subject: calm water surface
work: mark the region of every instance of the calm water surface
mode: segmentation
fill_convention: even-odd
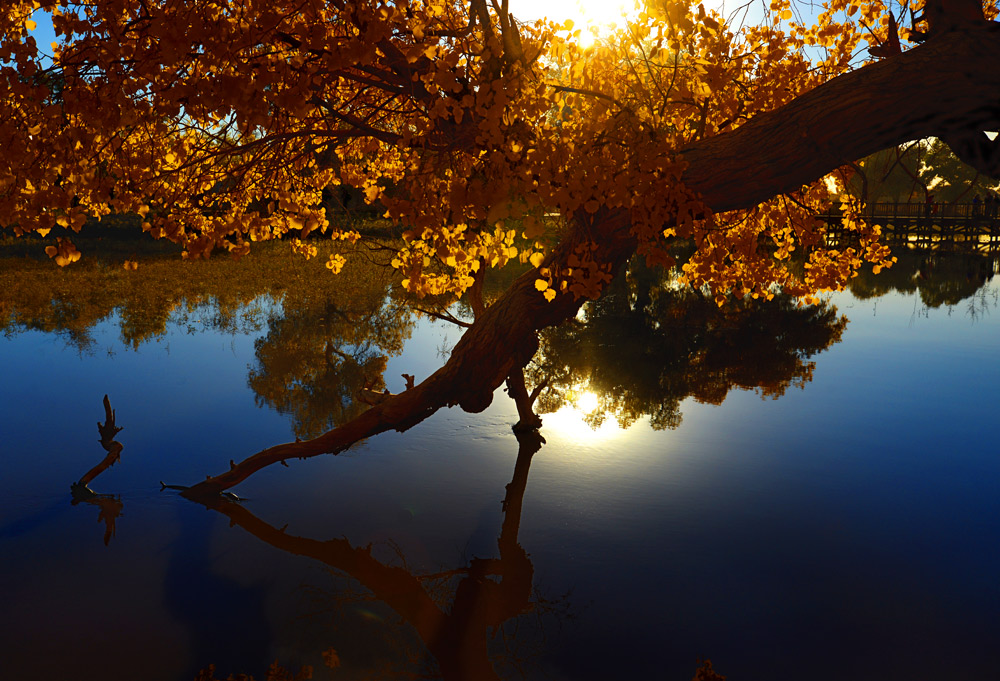
[[[0,343],[0,678],[188,680],[213,663],[220,678],[239,671],[262,677],[273,660],[292,670],[311,664],[320,679],[690,679],[704,657],[730,679],[993,679],[1000,671],[1000,309],[996,262],[968,257],[954,261],[923,259],[887,279],[870,278],[828,301],[829,317],[797,320],[789,310],[713,317],[689,297],[664,292],[652,302],[661,331],[640,330],[624,292],[546,340],[537,370],[550,376],[563,398],[550,398],[540,441],[513,437],[514,407],[501,389],[484,414],[442,411],[406,433],[381,435],[343,454],[268,468],[236,488],[248,501],[206,508],[159,484],[191,484],[269,445],[311,435],[365,407],[353,398],[364,385],[403,390],[402,372],[426,378],[459,337],[447,323],[409,317],[380,283],[371,295],[264,290],[227,298],[211,293],[183,304],[116,292],[117,306],[96,301],[93,281],[68,282],[56,302],[18,290],[6,296],[10,320]],[[94,424],[104,420],[103,395],[116,411],[122,460],[90,484],[114,499],[72,504],[70,485],[105,456]],[[583,418],[594,406],[610,415],[595,430]]]

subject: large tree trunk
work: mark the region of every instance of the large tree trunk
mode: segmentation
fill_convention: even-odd
[[[947,32],[917,48],[838,77],[774,111],[762,114],[732,132],[708,138],[683,152],[689,165],[682,178],[687,186],[701,194],[706,204],[719,212],[749,207],[814,181],[838,167],[885,148],[930,136],[962,135],[1000,128],[1000,23],[983,23],[963,30]]]
[[[937,34],[920,47],[836,78],[775,111],[757,116],[734,131],[700,141],[682,153],[687,166],[682,179],[715,213],[749,207],[812,182],[844,164],[893,145],[930,136],[951,136],[1000,128],[1000,24],[986,22]],[[419,385],[387,399],[355,419],[313,440],[279,445],[257,453],[223,473],[191,487],[187,495],[214,493],[230,488],[265,466],[287,459],[342,451],[353,443],[386,430],[406,430],[443,407],[457,405],[470,412],[483,411],[511,372],[522,368],[536,352],[538,331],[574,316],[582,302],[565,293],[549,304],[533,286],[539,272],[532,270],[519,277],[496,302],[479,315],[456,346],[446,364]],[[617,271],[637,247],[625,211],[599,211],[586,236],[599,244],[593,258]],[[582,230],[571,231],[542,266],[563,266],[576,245],[584,238]]]

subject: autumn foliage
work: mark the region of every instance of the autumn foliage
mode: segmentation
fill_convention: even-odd
[[[816,212],[826,209],[852,172],[846,164],[902,141],[939,133],[961,157],[987,170],[1000,169],[1000,153],[982,133],[996,123],[997,42],[994,4],[971,0],[919,0],[893,16],[882,0],[828,0],[815,16],[783,0],[762,4],[753,23],[740,11],[727,16],[689,0],[648,0],[625,27],[583,50],[570,24],[521,23],[497,0],[207,0],[172,2],[161,0],[12,0],[0,12],[0,221],[6,234],[47,236],[54,227],[77,232],[90,220],[115,213],[140,215],[144,232],[182,244],[186,258],[248,254],[253,242],[285,237],[294,253],[313,258],[315,236],[356,243],[363,236],[330,220],[326,199],[339,184],[355,188],[403,230],[391,261],[403,287],[414,295],[475,293],[485,270],[518,261],[533,268],[490,307],[473,302],[477,319],[439,373],[325,438],[271,453],[253,465],[340,449],[352,438],[408,427],[446,404],[481,411],[499,385],[526,364],[538,347],[537,331],[572,317],[584,300],[598,297],[627,260],[637,253],[650,265],[676,268],[678,279],[717,300],[801,296],[846,285],[865,260],[884,267],[893,261],[855,202],[843,204],[846,225],[857,234],[850,247],[828,248]],[[40,47],[32,36],[38,11],[50,14],[59,41]],[[69,236],[60,236],[47,252],[61,266],[81,257]],[[334,251],[326,265],[335,274],[344,266],[344,256]]]
[[[857,65],[859,48],[875,42],[886,15],[882,3],[836,0],[813,26],[797,22],[788,2],[774,1],[760,25],[737,27],[699,4],[653,2],[625,30],[584,51],[573,43],[572,27],[543,22],[527,25],[478,3],[416,2],[220,2],[140,3],[121,0],[94,4],[10,2],[2,18],[5,94],[0,132],[7,153],[0,169],[0,211],[10,232],[46,235],[55,225],[80,229],[88,217],[135,211],[150,234],[182,243],[187,257],[205,257],[218,249],[242,256],[254,241],[292,235],[292,247],[309,258],[303,239],[315,232],[356,241],[358,233],[332,227],[323,205],[323,191],[342,183],[359,188],[408,230],[394,264],[415,293],[462,293],[481,267],[500,267],[512,259],[543,265],[545,216],[562,215],[565,229],[585,230],[609,211],[627,211],[629,233],[649,263],[672,265],[671,244],[693,239],[700,248],[683,269],[688,281],[724,293],[767,295],[773,283],[800,293],[845,283],[862,259],[882,260],[871,229],[859,224],[862,248],[826,251],[811,213],[830,202],[829,183],[820,182],[748,210],[716,215],[682,184],[684,148],[775,108]],[[614,273],[592,253],[597,245],[582,238],[565,261],[540,268],[536,288],[550,300],[559,291],[595,298]],[[60,42],[39,47],[31,36],[35,8],[50,12]],[[794,249],[809,251],[805,274],[793,276],[783,264]],[[49,250],[61,266],[80,257],[65,237]]]

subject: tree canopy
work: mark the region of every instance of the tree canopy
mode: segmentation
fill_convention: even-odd
[[[216,250],[245,256],[253,242],[283,237],[307,260],[316,254],[315,235],[356,243],[363,235],[330,220],[323,197],[339,185],[355,188],[404,229],[390,262],[414,296],[469,293],[476,318],[439,372],[315,439],[271,448],[196,486],[198,491],[219,491],[277,460],[342,450],[362,437],[415,424],[444,405],[482,411],[505,380],[520,407],[531,408],[521,371],[538,349],[538,331],[572,318],[585,300],[598,298],[627,260],[637,254],[650,265],[678,268],[684,282],[717,300],[801,296],[846,285],[865,260],[880,268],[892,262],[875,225],[864,224],[854,202],[844,208],[857,240],[853,247],[828,248],[815,215],[850,174],[847,163],[907,141],[935,135],[982,174],[998,175],[1000,144],[984,133],[999,128],[1000,32],[991,0],[927,0],[907,6],[919,13],[899,22],[881,0],[828,0],[814,18],[783,0],[766,3],[760,24],[745,24],[688,0],[650,0],[625,28],[586,50],[574,44],[571,25],[518,22],[498,0],[258,0],[138,1],[13,0],[0,9],[0,144],[0,210],[6,234],[47,236],[55,227],[80,231],[90,218],[134,212],[147,233],[182,244],[186,258],[207,257]],[[514,261],[531,266],[488,306],[479,294],[484,272]],[[59,41],[40,47],[33,37],[36,10],[50,14]],[[67,234],[46,249],[58,265],[72,264],[81,254]],[[338,273],[346,259],[335,250],[326,265]]]

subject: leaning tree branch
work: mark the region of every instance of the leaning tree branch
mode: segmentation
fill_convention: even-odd
[[[943,137],[952,132],[996,129],[1000,113],[1000,24],[988,23],[969,30],[949,32],[903,54],[871,64],[827,82],[777,110],[758,115],[734,131],[702,140],[682,153],[688,167],[682,178],[688,187],[699,192],[707,205],[717,213],[756,205],[779,194],[797,190],[841,166],[879,150],[929,136]]]
[[[1000,117],[1000,25],[985,23],[961,32],[948,31],[909,51],[833,79],[775,111],[756,116],[735,130],[701,140],[682,152],[687,167],[681,179],[716,213],[754,206],[777,195],[794,191],[847,163],[900,143],[931,136],[943,136],[952,131],[989,129]],[[388,430],[405,431],[443,407],[458,405],[468,412],[480,412],[490,405],[494,391],[531,359],[538,347],[538,331],[574,317],[583,301],[564,293],[549,304],[535,288],[537,268],[520,276],[507,291],[480,315],[455,346],[447,363],[416,387],[390,397],[354,419],[314,439],[275,446],[253,455],[228,470],[189,488],[184,494],[195,497],[227,490],[264,467],[288,459],[338,453],[360,440]],[[577,245],[586,240],[598,244],[593,258],[617,271],[637,249],[626,210],[600,210],[586,228],[572,228],[541,266],[564,268]]]

